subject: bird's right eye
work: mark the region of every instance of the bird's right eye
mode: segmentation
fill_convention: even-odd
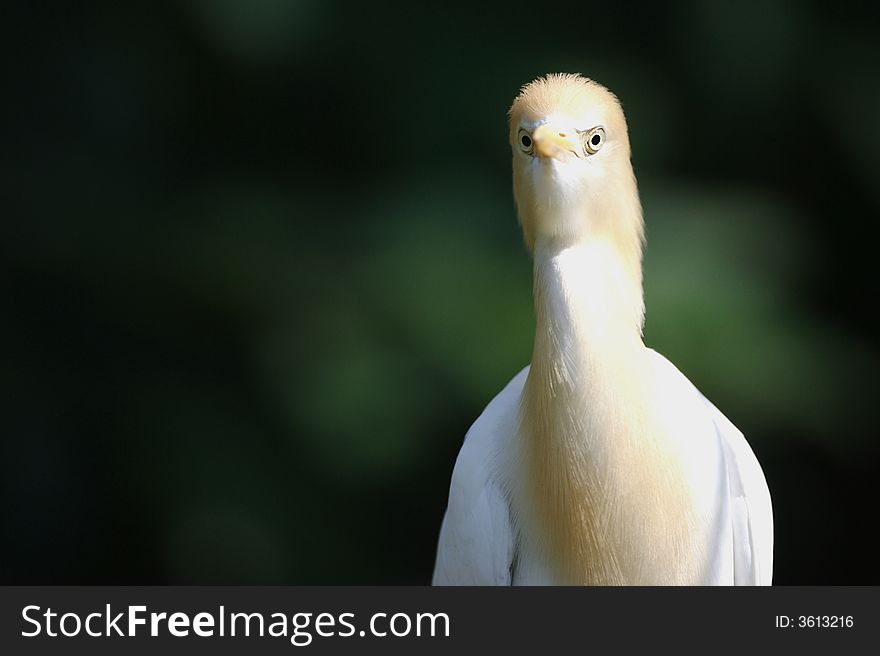
[[[526,153],[531,153],[533,146],[533,141],[530,135],[525,131],[521,130],[519,134],[519,144],[522,151]]]

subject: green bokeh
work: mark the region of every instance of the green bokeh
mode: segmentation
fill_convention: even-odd
[[[36,583],[427,583],[453,461],[466,430],[492,396],[529,360],[532,339],[531,270],[511,202],[505,111],[520,85],[546,71],[580,71],[612,87],[626,109],[647,224],[645,340],[680,367],[747,435],[765,468],[776,508],[777,583],[877,583],[862,520],[875,512],[878,459],[873,399],[879,359],[873,317],[880,153],[877,21],[872,9],[814,3],[582,3],[557,7],[539,30],[534,4],[384,4],[223,0],[179,3],[99,3],[50,11],[30,2],[9,10],[3,151],[4,211],[0,240],[5,311],[0,312],[3,494],[1,581]]]

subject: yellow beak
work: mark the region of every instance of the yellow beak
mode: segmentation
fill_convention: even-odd
[[[549,123],[545,123],[537,127],[532,135],[535,151],[539,157],[552,157],[560,160],[567,154],[580,155],[580,144],[577,132],[573,130],[561,129]]]

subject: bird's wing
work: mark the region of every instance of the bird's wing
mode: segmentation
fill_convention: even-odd
[[[521,391],[528,371],[527,366],[492,400],[467,433],[453,471],[447,510],[441,528],[432,585],[511,585],[511,569],[514,557],[514,538],[508,503],[498,476],[498,455],[503,452],[504,446],[514,435]]]
[[[711,402],[704,398],[705,403],[709,409],[723,448],[728,477],[729,508],[733,539],[733,563],[734,585],[771,585],[773,556],[773,527],[772,506],[768,487],[761,466],[744,436]]]
[[[719,534],[726,541],[732,540],[732,545],[717,545],[725,566],[716,565],[720,571],[729,572],[714,582],[738,585],[770,585],[772,577],[773,543],[773,526],[772,509],[769,491],[762,469],[750,446],[741,432],[673,365],[661,355],[651,350],[656,365],[666,370],[668,376],[675,376],[692,390],[712,421],[720,448],[722,487],[717,502],[718,519],[724,524]],[[732,581],[728,577],[732,568]]]

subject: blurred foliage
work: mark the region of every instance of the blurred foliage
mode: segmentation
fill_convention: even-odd
[[[775,503],[778,583],[878,583],[863,518],[873,516],[880,465],[873,414],[878,352],[873,321],[880,99],[878,13],[867,3],[767,2],[578,3],[553,7],[553,21],[535,14],[534,4],[362,3],[267,0],[252,2],[194,0],[177,3],[17,3],[4,6],[3,220],[0,224],[0,344],[2,502],[0,580],[11,583],[427,583],[454,459],[467,428],[492,396],[529,360],[532,332],[530,267],[511,203],[505,110],[520,85],[545,71],[580,71],[612,87],[627,110],[648,229],[646,343],[668,356],[746,433],[765,468]]]

